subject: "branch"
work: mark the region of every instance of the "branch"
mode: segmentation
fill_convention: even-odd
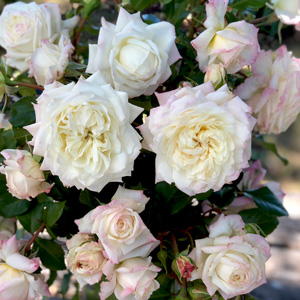
[[[25,250],[25,252],[28,252],[29,251],[31,246],[34,242],[38,236],[40,232],[41,233],[45,228],[45,224],[43,222],[42,224],[34,234],[27,244]]]
[[[27,88],[32,88],[34,89],[43,91],[44,89],[44,87],[33,84],[22,82],[16,82],[15,85],[20,86],[29,87]]]

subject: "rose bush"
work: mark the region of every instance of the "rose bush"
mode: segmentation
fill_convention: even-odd
[[[189,86],[157,95],[160,106],[152,109],[144,124],[139,127],[144,137],[144,147],[156,153],[156,181],[167,181],[170,185],[173,181],[178,188],[189,195],[206,192],[211,189],[217,191],[225,184],[237,179],[242,169],[247,166],[250,157],[251,137],[251,131],[256,121],[250,116],[250,108],[237,97],[232,94],[226,85],[215,92],[211,82],[193,88]]]
[[[121,181],[121,177],[130,175],[133,167],[133,162],[140,150],[139,136],[130,124],[143,110],[127,102],[127,94],[115,91],[110,85],[104,83],[98,71],[86,80],[81,79],[77,84],[73,82],[67,85],[63,85],[57,82],[46,86],[44,92],[38,99],[38,104],[35,108],[37,122],[25,128],[34,136],[31,143],[34,147],[34,154],[45,156],[41,168],[45,170],[50,170],[53,174],[58,175],[61,181],[67,186],[75,186],[79,189],[87,188],[99,192],[109,181]]]
[[[0,45],[7,51],[6,58],[6,64],[18,69],[23,72],[29,69],[29,64],[30,58],[36,49],[40,47],[44,39],[48,40],[52,43],[57,43],[62,35],[67,39],[69,38],[69,33],[76,25],[78,21],[78,16],[65,21],[61,20],[61,15],[57,4],[50,3],[37,5],[34,1],[28,4],[19,1],[5,6],[0,18]]]
[[[162,22],[155,24],[148,25],[143,22],[140,17],[140,13],[131,15],[121,7],[116,26],[102,19],[102,26],[99,33],[98,45],[89,45],[89,60],[87,68],[87,73],[93,73],[100,69],[106,80],[117,90],[127,92],[130,98],[139,96],[142,94],[151,95],[161,83],[165,82],[169,78],[171,74],[170,66],[180,58],[180,56],[174,42],[176,38],[173,25],[167,22]],[[165,32],[164,37],[159,33]]]

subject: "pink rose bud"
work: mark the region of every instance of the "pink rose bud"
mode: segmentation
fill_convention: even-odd
[[[45,181],[44,173],[40,169],[40,164],[34,160],[32,156],[29,152],[24,150],[7,149],[0,152],[5,158],[4,165],[0,167],[0,173],[4,174],[6,175],[7,185],[9,192],[15,197],[20,199],[24,199],[31,200],[30,197],[35,198],[39,194],[44,192],[49,193],[51,189],[52,185],[46,182]]]
[[[180,255],[175,259],[173,260],[172,265],[172,269],[176,274],[181,282],[183,278],[191,278],[191,274],[196,268],[196,266],[194,262],[191,258],[184,255]]]

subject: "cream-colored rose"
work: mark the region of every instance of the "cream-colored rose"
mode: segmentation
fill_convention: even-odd
[[[270,5],[274,10],[277,16],[283,24],[291,25],[295,25],[297,30],[300,30],[300,1],[298,0],[291,0],[285,1],[287,0],[271,0],[272,6]]]
[[[195,39],[191,43],[197,52],[197,59],[201,70],[205,72],[205,67],[214,63],[217,64],[222,63],[224,67],[229,74],[233,74],[240,70],[244,66],[253,63],[257,55],[260,48],[257,38],[257,34],[258,30],[255,26],[244,21],[234,22],[231,23],[226,26],[225,21],[225,16],[228,4],[228,0],[210,0],[206,5],[206,10],[207,18],[204,24],[207,29],[204,31]]]
[[[207,67],[206,68],[206,73],[204,78],[204,82],[206,82],[211,81],[215,89],[216,89],[224,85],[225,81],[225,70],[222,64],[212,64]]]
[[[14,196],[20,199],[24,199],[31,200],[30,197],[35,198],[39,194],[44,192],[49,193],[52,187],[49,183],[45,182],[45,178],[43,173],[40,169],[40,165],[37,163],[29,152],[24,150],[7,149],[0,152],[5,158],[4,165],[0,167],[0,172],[6,175],[7,185],[9,192]]]
[[[14,236],[6,241],[0,240],[0,300],[35,300],[37,297],[42,295],[50,297],[51,295],[48,288],[41,275],[33,274],[39,267],[39,258],[30,259],[20,254],[19,251],[24,244],[17,241],[16,236]]]
[[[194,88],[187,86],[167,93],[157,94],[160,107],[151,109],[150,115],[140,129],[144,138],[143,147],[156,153],[156,181],[167,181],[170,185],[173,181],[178,188],[189,195],[206,192],[211,189],[217,191],[225,184],[237,179],[242,169],[248,166],[251,148],[251,132],[255,121],[250,115],[250,108],[240,99],[232,94],[226,85],[215,91],[210,81]]]
[[[45,90],[37,100],[38,103],[35,107],[36,117],[36,124],[25,127],[33,136],[31,143],[34,147],[33,153],[44,157],[42,165],[42,170],[50,170],[53,174],[58,176],[65,186],[75,186],[79,189],[88,189],[99,192],[108,182],[121,181],[123,176],[129,176],[133,168],[134,159],[138,156],[140,148],[140,137],[131,125],[135,118],[142,112],[141,108],[128,103],[127,93],[115,91],[110,85],[104,83],[99,71],[86,80],[82,78],[76,83],[72,82],[68,85],[64,85],[57,82],[45,86]]]
[[[93,73],[100,70],[110,84],[117,90],[127,92],[130,98],[139,96],[142,94],[151,95],[161,83],[165,82],[169,78],[171,74],[170,66],[180,58],[179,53],[175,45],[175,33],[174,26],[167,22],[161,22],[149,25],[143,22],[139,12],[132,15],[121,7],[116,26],[102,19],[102,26],[99,34],[98,45],[89,45],[89,60],[86,72]]]
[[[209,238],[201,239],[195,241],[196,246],[191,253],[190,256],[195,262],[198,268],[192,274],[191,281],[198,279],[202,280],[206,286],[208,293],[212,296],[218,291],[225,300],[238,295],[246,294],[266,282],[265,271],[265,264],[270,256],[270,247],[268,243],[262,236],[255,234],[246,234],[243,229],[245,225],[242,219],[239,215],[232,215],[228,216],[220,215],[217,221],[212,224],[209,228]]]
[[[108,297],[113,293],[119,300],[125,299],[132,300],[145,300],[149,299],[152,293],[159,288],[159,283],[155,279],[160,269],[151,263],[151,257],[146,258],[134,258],[128,259],[123,262],[119,265],[115,267],[110,268],[106,275],[109,282],[105,282],[101,283],[100,298],[104,300]]]
[[[41,40],[41,47],[36,49],[31,57],[29,68],[29,77],[34,77],[37,83],[42,86],[53,83],[54,80],[58,80],[62,78],[69,61],[68,59],[73,52],[74,48],[70,41],[71,40],[67,40],[62,36],[60,40],[58,45],[52,43],[48,40]]]
[[[290,125],[294,122],[300,110],[300,87],[299,83],[300,73],[300,59],[292,57],[292,53],[287,51],[287,47],[283,45],[274,52],[261,50],[255,62],[252,66],[252,77],[247,78],[244,83],[238,86],[234,93],[247,102],[248,105],[252,107],[253,111],[253,116],[257,119],[257,123],[254,129],[262,134],[278,134],[287,130]]]
[[[74,235],[71,239],[67,241],[67,246],[69,251],[66,257],[66,263],[67,267],[75,276],[81,288],[87,284],[92,285],[100,281],[103,273],[103,268],[107,262],[107,259],[104,257],[103,252],[104,249],[100,242],[93,241],[93,237],[87,234],[83,234],[79,233],[79,234]]]
[[[147,257],[153,249],[159,244],[159,241],[155,239],[138,214],[143,211],[148,200],[144,195],[142,191],[124,189],[120,186],[109,204],[99,206],[90,212],[80,220],[76,220],[76,224],[78,225],[80,232],[96,234],[101,242],[105,250],[107,256],[113,263],[117,263],[126,259],[139,256],[140,257]]]
[[[46,3],[38,5],[34,2],[28,3],[17,2],[6,5],[0,17],[0,45],[7,51],[6,56],[6,62],[8,65],[18,69],[22,72],[28,71],[30,58],[34,51],[42,45],[42,40],[46,39],[57,45],[62,35],[67,39],[69,39],[69,33],[76,25],[78,21],[78,15],[72,18],[64,21],[61,18],[60,10],[58,5],[53,3]]]

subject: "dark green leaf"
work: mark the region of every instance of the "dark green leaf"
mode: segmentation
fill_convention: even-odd
[[[77,71],[78,70],[72,69],[67,67],[65,71],[65,72],[64,76],[67,77],[76,77],[76,78],[80,76],[81,76],[81,72]]]
[[[6,185],[6,180],[4,175],[0,175],[0,215],[4,216],[4,217],[8,218],[20,215],[27,211],[31,203],[27,200],[21,200],[14,197],[8,192]]]
[[[86,68],[87,67],[86,65],[73,62],[69,62],[68,66],[67,67],[71,69],[77,70],[81,70]],[[99,29],[98,30],[99,32]]]
[[[45,207],[44,206],[43,219],[44,223],[48,226],[53,226],[61,216],[62,215],[65,204],[65,200],[64,202],[52,201],[54,202],[50,202],[44,203]]]
[[[0,129],[0,151],[1,151],[5,149],[12,149],[16,148],[16,141],[14,135],[14,133],[12,129],[8,130]]]
[[[30,133],[26,130],[22,128],[13,128],[14,135],[15,141],[16,139],[17,146],[23,147],[26,143],[32,139],[32,137]]]
[[[287,216],[288,214],[286,210],[281,203],[272,192],[268,187],[263,187],[261,188],[256,190],[246,191],[245,190],[244,195],[254,200],[257,206],[264,210],[267,214],[278,216]]]
[[[237,196],[235,188],[230,186],[224,186],[221,190],[213,193],[211,195],[209,198],[209,201],[214,204],[221,208],[229,205],[236,197]]]
[[[42,218],[44,207],[44,205],[39,203],[29,212],[18,217],[19,220],[22,225],[28,232],[33,233],[41,226],[42,222]]]
[[[255,209],[244,210],[239,213],[243,219],[244,223],[253,223],[258,225],[262,230],[265,235],[268,235],[274,231],[277,226],[278,226],[279,222],[276,217],[265,213],[265,211],[259,208],[255,208]]]
[[[130,3],[135,10],[138,11],[142,11],[154,4],[160,1],[156,0],[130,0]]]
[[[157,254],[157,257],[162,264],[166,272],[167,272],[167,263],[166,263],[168,256],[167,251],[161,249]]]
[[[101,1],[97,0],[83,0],[82,5],[83,3],[82,16],[83,18],[87,18],[92,12],[100,6]]]
[[[178,28],[186,17],[188,16],[189,12],[187,9],[187,1],[183,0],[178,0],[177,2],[173,1],[165,5],[165,10],[167,18],[168,21],[175,25],[176,28]]]
[[[92,209],[95,207],[93,206],[89,191],[86,189],[82,191],[81,190],[79,197],[79,201],[84,204],[89,206]]]
[[[139,101],[131,99],[129,99],[129,102],[134,105],[142,108],[149,112],[152,108],[151,102],[150,100],[148,101]]]
[[[234,0],[229,6],[233,8],[235,8],[241,10],[254,9],[258,9],[265,6],[267,0],[250,0],[252,1],[246,0]]]
[[[35,122],[35,114],[34,110],[33,103],[36,103],[35,98],[30,96],[29,96],[22,98],[16,102],[12,105],[11,114],[11,116],[9,120],[11,124],[15,127],[22,127],[31,124]]]
[[[54,281],[55,280],[57,276],[57,272],[53,270],[50,270],[50,276],[48,280],[47,281],[47,285],[50,286],[51,286]]]
[[[262,136],[257,136],[256,135],[255,140],[259,142],[260,146],[261,145],[272,152],[282,161],[284,165],[286,165],[288,164],[288,160],[281,156],[278,152],[275,144],[271,143],[269,143],[265,142]]]
[[[43,265],[51,270],[63,270],[67,267],[65,267],[64,258],[64,252],[60,245],[57,244],[51,240],[41,239],[43,238],[37,238],[35,241],[34,245],[33,250],[34,251],[38,250],[38,255],[42,261]]]
[[[239,21],[239,20],[233,13],[229,12],[227,12],[225,16],[227,22],[230,23]]]
[[[68,274],[65,274],[62,280],[61,285],[61,290],[60,292],[64,297],[67,292],[69,288],[70,280],[70,279],[72,275],[71,273],[66,273]]]

